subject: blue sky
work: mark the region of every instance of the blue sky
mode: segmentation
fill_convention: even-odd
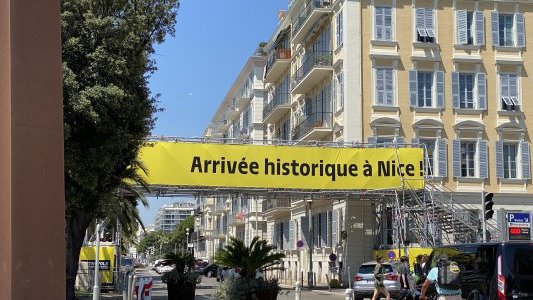
[[[182,0],[177,17],[175,37],[168,37],[164,43],[155,47],[155,57],[158,69],[150,78],[150,88],[153,94],[160,94],[159,106],[165,110],[157,115],[157,120],[152,135],[187,137],[200,137],[243,66],[261,41],[268,41],[276,29],[278,11],[287,9],[289,0],[252,0],[210,1]],[[158,208],[165,204],[183,200],[183,198],[149,198],[150,209],[139,208],[144,225],[152,224]]]

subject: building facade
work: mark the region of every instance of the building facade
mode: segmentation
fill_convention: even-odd
[[[262,132],[253,138],[271,143],[304,144],[309,143],[355,145],[363,147],[422,147],[425,151],[427,185],[460,205],[450,213],[466,225],[476,224],[484,193],[494,193],[495,210],[533,210],[531,175],[530,136],[533,109],[527,106],[528,87],[533,83],[527,72],[533,67],[533,57],[528,50],[533,32],[528,32],[526,24],[533,23],[533,1],[409,0],[293,0],[287,10],[280,13],[278,26],[265,47],[264,102],[255,109],[262,109]],[[393,222],[395,196],[383,196],[380,200],[362,195],[356,199],[338,199],[332,200],[297,197],[260,198],[262,219],[265,224],[263,235],[287,255],[283,270],[276,274],[283,283],[292,284],[299,279],[306,281],[308,271],[313,274],[316,284],[326,284],[331,253],[337,256],[336,266],[346,283],[360,264],[371,259],[372,249],[408,244],[407,240],[422,244],[415,236],[409,236],[409,231],[416,231],[405,210],[402,223]],[[490,220],[493,230],[491,239],[504,239],[504,233],[497,230],[504,227],[505,219],[502,213]],[[446,235],[443,230],[433,228],[432,234]],[[460,241],[459,235],[452,235],[447,241]],[[228,231],[231,235],[238,236],[237,231]],[[404,234],[400,240],[394,236]]]
[[[194,209],[196,205],[194,202],[178,202],[162,206],[158,211],[155,218],[154,227],[155,231],[161,230],[168,233],[172,232],[180,223],[188,217],[194,214]]]

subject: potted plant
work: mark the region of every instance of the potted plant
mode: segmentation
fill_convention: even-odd
[[[194,300],[195,294],[196,284],[200,283],[200,276],[194,270],[194,257],[189,253],[182,254],[171,252],[165,255],[165,258],[172,260],[176,268],[162,275],[162,281],[167,284],[168,298],[170,300]]]
[[[259,237],[254,237],[249,246],[246,246],[243,241],[235,238],[231,238],[231,242],[218,252],[215,258],[218,264],[228,266],[234,269],[236,274],[235,278],[229,278],[222,283],[217,290],[215,297],[222,300],[246,299],[271,300],[275,300],[280,289],[276,279],[265,279],[263,274],[265,269],[272,268],[281,263],[281,259],[286,256],[281,253],[277,253],[271,252],[276,248],[268,244],[266,240],[260,240]]]

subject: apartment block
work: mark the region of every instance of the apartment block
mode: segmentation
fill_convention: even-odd
[[[526,25],[533,22],[533,1],[459,0],[293,0],[286,11],[280,12],[278,25],[264,49],[266,59],[263,77],[254,84],[262,86],[261,103],[254,106],[254,116],[261,116],[256,128],[261,128],[253,138],[266,143],[353,147],[422,147],[425,152],[425,173],[432,200],[427,204],[416,191],[391,192],[376,196],[376,191],[362,191],[359,197],[333,200],[322,197],[262,197],[252,200],[261,202],[263,236],[285,253],[284,270],[275,274],[283,283],[292,284],[297,280],[308,281],[308,272],[313,272],[314,284],[325,284],[330,273],[331,254],[335,254],[337,275],[348,281],[361,263],[372,259],[372,249],[403,246],[409,244],[422,245],[475,240],[483,195],[489,192],[494,194],[496,215],[488,222],[491,229],[489,239],[504,240],[505,215],[500,211],[533,211],[530,149],[533,108],[527,106],[528,86],[533,86],[533,79],[527,75],[533,66],[533,57],[528,48],[533,46],[533,32]],[[227,96],[212,122],[217,125],[229,102]],[[434,215],[422,226],[417,216],[430,213]],[[233,211],[234,199],[229,195],[226,215]],[[220,136],[233,137],[230,130],[225,130]],[[458,234],[462,228],[471,235]]]
[[[194,209],[196,204],[193,202],[177,202],[172,204],[164,205],[159,209],[156,215],[154,225],[155,230],[160,230],[164,231],[168,233],[172,232],[181,222],[194,213]]]

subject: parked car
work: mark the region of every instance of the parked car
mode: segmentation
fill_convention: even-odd
[[[201,274],[207,277],[212,277],[217,276],[217,272],[219,267],[215,264],[208,264],[204,269]]]
[[[174,268],[173,266],[172,266],[174,262],[172,260],[168,259],[163,259],[157,263],[155,267],[158,274],[162,274],[168,272]]]
[[[533,299],[533,243],[529,241],[513,241],[511,242],[467,244],[453,245],[438,247],[433,250],[429,258],[430,266],[435,268],[438,257],[444,254],[450,259],[458,263],[463,274],[461,290],[463,299]]]
[[[353,286],[355,299],[360,300],[364,298],[371,298],[374,290],[374,272],[377,262],[375,261],[371,261],[362,264],[357,273],[353,278]],[[401,288],[399,272],[399,266],[400,262],[394,261],[389,263],[387,262],[383,263],[382,266],[385,273],[384,281],[384,285],[391,295],[391,297],[395,298],[399,296]],[[410,277],[408,282],[412,283],[411,287],[414,293],[414,280]]]
[[[205,269],[209,264],[207,261],[198,260],[195,262],[194,271],[198,274],[203,274],[203,273]]]

